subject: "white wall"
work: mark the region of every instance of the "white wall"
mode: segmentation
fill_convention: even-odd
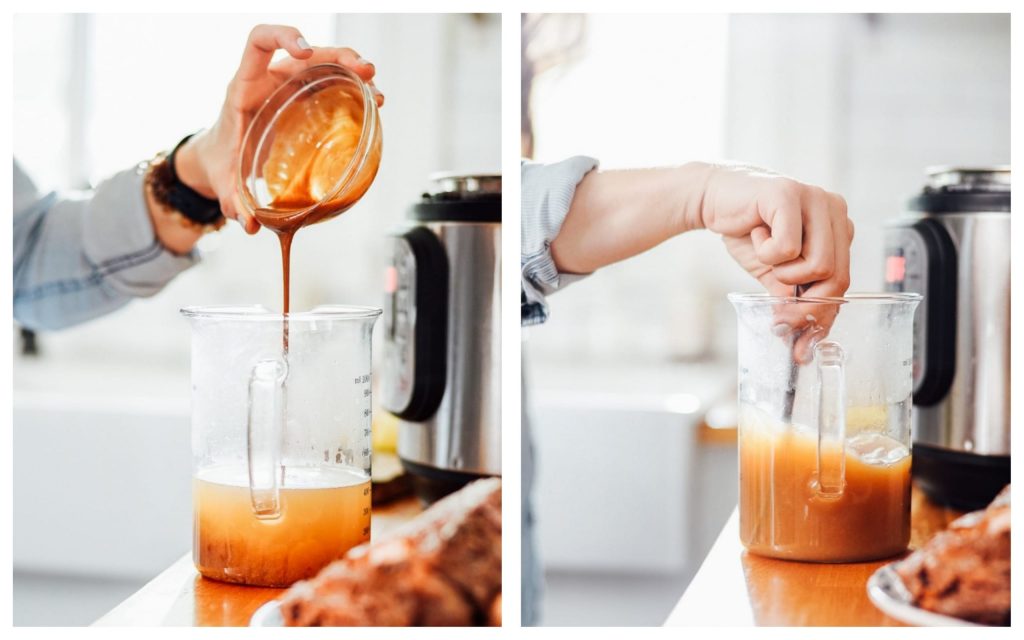
[[[938,164],[988,164],[1009,162],[1009,18],[1004,15],[786,15],[588,16],[584,59],[541,76],[533,100],[538,160],[549,161],[574,153],[594,153],[605,167],[652,166],[695,159],[727,158],[764,165],[844,194],[858,229],[852,256],[852,290],[878,290],[882,282],[882,222],[899,213],[907,197],[922,185],[925,167]],[[732,354],[734,319],[724,296],[729,290],[754,290],[758,286],[731,261],[715,236],[701,232],[679,237],[627,263],[615,265],[551,298],[552,320],[541,329],[528,331],[539,360],[642,362]],[[607,89],[612,81],[621,83],[621,92]]]
[[[1007,14],[798,15],[739,15],[730,20],[729,112],[726,145],[728,156],[769,166],[844,194],[857,229],[852,258],[852,290],[878,290],[882,282],[882,223],[900,212],[908,197],[923,184],[925,167],[935,165],[1006,164],[1010,158],[1010,28]]]
[[[532,97],[536,161],[551,162],[577,153],[598,157],[604,169],[672,165],[696,159],[716,159],[724,156],[730,18],[724,15],[586,15],[585,34],[581,59],[539,75]],[[616,265],[551,297],[552,320],[541,329],[528,331],[535,342],[534,357],[563,360],[656,361],[677,356],[689,357],[705,352],[717,309],[711,305],[743,275],[725,257],[720,242],[709,234],[699,233],[683,236],[625,263]]]

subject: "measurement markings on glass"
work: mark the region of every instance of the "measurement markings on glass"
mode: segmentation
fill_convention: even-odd
[[[372,388],[371,384],[372,374],[368,373],[354,377],[353,381],[357,388],[356,395],[362,398],[365,404],[361,412],[361,416],[363,420],[363,435],[368,439],[372,437]],[[360,452],[364,462],[368,467],[371,456],[371,448],[365,447]],[[362,386],[361,394],[357,389]]]

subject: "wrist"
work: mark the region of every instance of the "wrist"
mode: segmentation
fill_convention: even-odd
[[[217,199],[217,194],[213,189],[204,164],[204,159],[207,155],[205,145],[208,135],[207,131],[202,131],[188,139],[178,150],[174,157],[174,168],[179,180],[184,184],[206,198]]]
[[[147,210],[156,239],[172,254],[183,255],[190,253],[198,240],[207,231],[219,229],[225,222],[216,199],[206,199],[192,187],[185,183],[179,173],[179,155],[192,138],[188,138],[169,155],[160,154],[153,160],[140,166],[144,172],[144,195]]]
[[[160,242],[166,250],[175,255],[185,255],[191,252],[193,248],[203,234],[203,228],[188,224],[186,219],[179,213],[161,204],[154,196],[151,185],[147,182],[144,187],[147,209],[156,239]]]
[[[703,162],[690,162],[678,168],[675,176],[676,190],[676,201],[677,234],[706,228],[704,221],[704,213],[705,197],[714,166]]]

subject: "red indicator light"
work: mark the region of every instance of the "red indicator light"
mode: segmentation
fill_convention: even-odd
[[[905,279],[906,258],[903,256],[888,256],[886,262],[886,271],[885,278],[887,283],[896,283],[901,282]]]

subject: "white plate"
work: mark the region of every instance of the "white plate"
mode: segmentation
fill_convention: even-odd
[[[984,626],[957,618],[936,613],[919,608],[913,604],[911,595],[894,569],[895,562],[880,567],[868,580],[867,587],[869,598],[878,608],[888,615],[905,623],[917,626],[960,626],[977,627]]]
[[[285,625],[283,617],[281,613],[280,604],[277,600],[271,600],[255,611],[250,620],[249,626],[254,627],[284,627]]]

